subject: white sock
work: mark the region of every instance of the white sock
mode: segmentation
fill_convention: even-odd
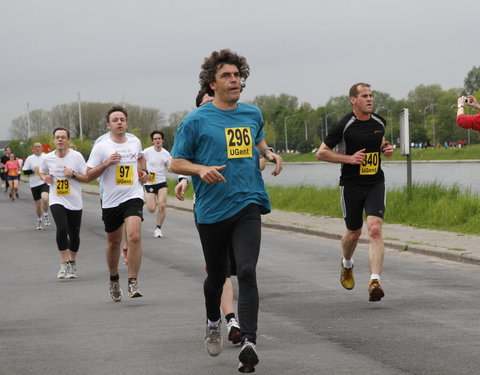
[[[347,268],[352,268],[353,266],[353,258],[348,260],[347,261],[344,257],[342,260],[342,262],[344,267]]]
[[[378,274],[371,274],[370,280],[376,280],[374,279],[379,280],[380,280],[380,275]]]
[[[221,319],[220,319],[217,321],[213,322],[208,319],[207,318],[208,324],[208,325],[210,328],[214,328],[218,327],[221,322]]]
[[[49,216],[48,213],[44,213],[44,217],[48,217]]]

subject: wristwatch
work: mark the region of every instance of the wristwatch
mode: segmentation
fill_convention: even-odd
[[[72,170],[72,178],[76,178],[77,174],[76,172]]]
[[[266,158],[266,153],[268,150],[272,152],[274,152],[274,149],[272,147],[268,147],[264,149],[262,154],[264,158],[265,156]]]

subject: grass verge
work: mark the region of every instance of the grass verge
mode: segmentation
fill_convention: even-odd
[[[480,196],[467,192],[461,191],[458,186],[448,187],[433,183],[428,184],[414,184],[409,192],[406,187],[389,190],[387,194],[387,202],[385,222],[392,224],[402,224],[422,228],[454,232],[459,233],[480,235]],[[285,187],[277,186],[267,186],[273,209],[291,212],[304,213],[320,216],[327,216],[341,218],[340,197],[339,188],[335,186],[319,188],[308,186]],[[169,195],[174,195],[175,180],[170,180],[168,184],[169,188]],[[189,187],[184,197],[191,199],[194,191]]]

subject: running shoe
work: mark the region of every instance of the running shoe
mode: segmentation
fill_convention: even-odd
[[[19,196],[18,192],[15,193],[15,194],[15,195],[18,200]]]
[[[139,291],[138,286],[137,280],[130,280],[128,284],[128,294],[130,298],[134,298],[141,297],[144,295]]]
[[[45,226],[50,226],[49,216],[48,218],[48,216],[44,216],[43,222]]]
[[[162,232],[160,228],[156,228],[154,231],[154,238],[162,238],[163,236]]]
[[[341,262],[341,279],[340,277],[341,284],[345,289],[350,290],[354,288],[355,284],[355,282],[353,274],[353,264],[351,268],[348,268],[344,267],[342,260]]]
[[[67,273],[66,278],[69,279],[76,278],[78,277],[77,273],[76,262],[69,262],[68,265],[67,269]]]
[[[227,324],[228,336],[228,341],[230,341],[235,345],[241,342],[241,332],[240,327],[238,323],[235,318],[231,318],[228,322]]]
[[[41,230],[42,228],[42,222],[41,220],[37,220],[36,228],[37,230]]]
[[[112,300],[116,302],[120,302],[122,298],[123,294],[121,289],[120,287],[119,280],[114,280],[116,281],[110,281],[110,289],[109,289]]]
[[[242,373],[251,373],[255,372],[255,367],[259,362],[258,355],[255,348],[255,344],[247,340],[242,343],[242,347],[239,356],[239,360],[240,362],[238,367],[238,371]]]
[[[379,301],[385,296],[384,291],[380,284],[378,279],[372,279],[374,280],[370,280],[369,289],[369,301]]]
[[[57,278],[60,279],[65,279],[67,275],[68,267],[68,263],[61,263],[59,273],[58,271]]]
[[[207,351],[210,356],[218,356],[222,352],[223,348],[223,339],[221,335],[221,323],[219,323],[217,327],[210,327],[207,322],[206,335],[204,341],[204,345]]]
[[[123,248],[122,253],[122,260],[123,264],[128,265],[127,250],[128,250],[127,248]]]

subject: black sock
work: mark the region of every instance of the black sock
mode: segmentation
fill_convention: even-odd
[[[115,274],[117,275],[110,275],[110,281],[118,281],[119,279],[119,274]]]
[[[128,278],[128,284],[133,283],[131,282],[138,280],[135,278]]]
[[[161,229],[161,225],[159,225],[155,226],[159,229]]]
[[[230,319],[235,318],[235,314],[233,312],[231,313],[226,315],[225,318],[227,322],[228,323]]]

